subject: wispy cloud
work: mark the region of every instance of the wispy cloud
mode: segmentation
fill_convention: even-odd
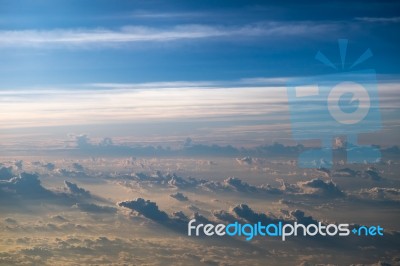
[[[356,17],[355,19],[359,21],[374,23],[399,23],[400,21],[400,17]]]
[[[0,117],[0,121],[3,128],[62,125],[107,123],[135,121],[154,121],[176,119],[208,118],[229,117],[236,118],[240,116],[265,114],[279,110],[285,105],[278,104],[285,96],[283,88],[246,87],[242,88],[222,88],[215,90],[204,88],[175,87],[176,88],[117,89],[107,89],[98,91],[88,90],[59,90],[51,94],[44,93],[40,90],[14,94],[8,91],[1,91],[0,96]]]
[[[163,42],[185,40],[238,37],[257,37],[280,36],[302,36],[326,33],[335,30],[337,26],[336,24],[317,24],[309,22],[298,22],[294,23],[278,22],[266,22],[262,23],[240,26],[230,27],[224,26],[192,25],[180,25],[168,27],[126,26],[116,30],[103,28],[87,29],[78,29],[26,30],[0,31],[0,47],[61,47],[68,46],[72,47],[101,46],[114,45],[127,43],[148,42]]]
[[[189,82],[181,81],[131,84],[121,83],[96,83],[61,89],[50,89],[0,90],[0,120],[1,128],[5,128],[89,124],[105,124],[119,122],[150,121],[192,119],[204,119],[208,121],[219,119],[237,120],[270,116],[284,113],[288,114],[288,103],[285,85],[268,85],[268,82],[282,82],[282,80],[257,78],[228,82],[219,81]],[[380,84],[380,106],[382,110],[396,108],[398,82],[395,83]],[[261,86],[260,81],[265,81],[266,85]]]

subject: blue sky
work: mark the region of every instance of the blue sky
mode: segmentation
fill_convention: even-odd
[[[333,3],[321,3],[317,1],[307,1],[301,4],[296,1],[288,1],[277,4],[272,1],[117,1],[6,1],[2,0],[0,12],[0,59],[2,63],[0,70],[0,80],[4,87],[23,87],[105,82],[131,83],[144,82],[188,80],[192,81],[211,80],[235,80],[243,78],[300,76],[330,73],[331,69],[322,67],[314,58],[316,51],[323,48],[334,63],[339,63],[336,40],[340,38],[350,39],[348,64],[369,47],[375,56],[361,67],[374,67],[379,74],[398,74],[400,55],[397,49],[399,43],[400,3],[392,1],[337,1]],[[104,38],[95,38],[101,33]]]
[[[333,74],[342,71],[337,39],[349,39],[345,66],[345,71],[370,47],[373,56],[352,70],[375,69],[378,75],[384,128],[380,137],[372,139],[386,143],[400,143],[398,135],[398,82],[400,54],[398,50],[399,45],[400,3],[393,1],[337,1],[333,2],[311,1],[280,1],[169,1],[20,1],[0,0],[0,127],[4,133],[3,138],[28,135],[27,128],[47,128],[40,133],[29,131],[34,135],[56,134],[61,135],[88,133],[92,136],[130,137],[146,141],[184,139],[190,137],[210,141],[265,143],[290,139],[290,123],[286,90],[287,82],[297,77]],[[329,68],[314,58],[318,50],[326,55],[338,69]],[[148,131],[139,128],[157,124],[156,129]]]

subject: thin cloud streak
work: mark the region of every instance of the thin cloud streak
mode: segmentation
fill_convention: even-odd
[[[138,121],[158,121],[168,119],[178,120],[185,119],[228,117],[236,118],[242,116],[265,114],[281,110],[285,105],[280,102],[285,100],[285,93],[283,88],[246,87],[242,88],[222,88],[215,90],[200,88],[184,88],[142,89],[135,90],[127,89],[115,89],[95,91],[87,90],[59,91],[50,95],[39,91],[31,91],[26,94],[17,93],[13,95],[8,91],[0,91],[0,123],[2,128],[8,128],[38,126],[48,126],[82,124],[104,124],[117,122]]]
[[[400,17],[356,17],[355,20],[364,22],[375,23],[399,23],[400,21]]]
[[[235,27],[199,25],[179,25],[167,28],[160,28],[140,26],[126,26],[116,30],[102,28],[88,29],[66,29],[38,30],[34,29],[28,30],[0,31],[0,47],[35,47],[39,48],[48,46],[53,47],[67,46],[69,47],[113,45],[126,43],[149,42],[158,42],[218,38],[241,37],[260,37],[283,36],[311,36],[331,32],[337,28],[337,24],[314,24],[310,22],[284,23],[286,22],[268,22]]]
[[[93,124],[104,124],[121,122],[175,120],[190,119],[201,119],[210,120],[222,118],[232,120],[239,120],[245,117],[274,116],[281,112],[288,113],[288,104],[285,86],[232,86],[228,87],[210,86],[214,82],[181,82],[129,84],[97,84],[105,87],[87,89],[79,88],[73,88],[48,91],[44,89],[21,90],[0,90],[0,122],[1,128],[10,128]],[[380,96],[380,108],[399,110],[395,104],[398,100],[396,93],[399,83],[387,83],[379,86]]]

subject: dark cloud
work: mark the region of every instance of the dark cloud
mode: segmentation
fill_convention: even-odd
[[[237,178],[232,177],[228,177],[230,178],[225,179],[223,183],[225,187],[228,187],[240,192],[257,192],[257,187],[251,186],[248,184]]]
[[[53,163],[49,163],[51,162],[46,163],[38,161],[34,161],[36,162],[32,162],[32,165],[42,167],[48,170],[49,171],[53,171],[55,168],[55,164]]]
[[[79,187],[75,184],[67,181],[64,182],[65,186],[63,191],[57,190],[50,190],[42,186],[38,175],[23,172],[19,176],[6,180],[0,180],[0,200],[9,203],[9,205],[4,205],[12,207],[15,204],[19,204],[24,207],[34,205],[32,200],[37,200],[46,201],[50,204],[56,204],[67,205],[75,204],[77,202],[83,202],[89,200],[99,200],[104,201],[103,199],[95,197],[96,198],[91,197],[90,192],[84,189]]]
[[[256,223],[260,222],[264,224],[275,223],[279,222],[280,220],[274,217],[268,216],[266,214],[262,213],[258,213],[254,211],[246,204],[239,204],[231,209],[231,213],[232,213],[236,216],[245,220],[251,223]]]
[[[326,181],[319,179],[312,179],[312,180],[298,183],[303,190],[303,193],[308,195],[322,197],[341,197],[345,195],[341,190],[332,180],[328,181]],[[307,189],[311,187],[311,190]]]
[[[217,218],[219,220],[228,223],[233,223],[238,221],[238,218],[229,212],[228,212],[224,210],[216,210],[218,211],[213,211],[213,216]]]
[[[84,171],[84,167],[80,164],[76,162],[72,164],[72,166],[75,170],[83,172]]]
[[[188,201],[188,197],[186,197],[183,193],[177,192],[175,193],[170,195],[170,197],[174,198],[179,201]]]
[[[305,215],[304,211],[299,210],[295,210],[290,212],[290,216],[294,218],[297,222],[305,225],[314,224],[318,224],[319,221],[318,221],[312,218],[314,217],[309,216],[305,216]]]
[[[53,163],[45,163],[47,164],[43,164],[42,166],[47,169],[47,170],[52,171],[55,169],[55,164]]]
[[[368,179],[375,181],[379,181],[383,179],[379,170],[373,167],[369,167],[365,170],[354,170],[349,168],[345,168],[334,171],[333,176],[340,177],[355,177],[359,178]]]
[[[67,219],[60,215],[55,215],[50,218],[54,220],[54,221],[63,222],[68,222],[68,219]]]
[[[155,175],[149,175],[142,173],[137,173],[133,175],[131,179],[137,182],[138,186],[148,186],[152,187],[153,185],[164,186],[168,185],[168,186],[181,189],[203,189],[209,191],[233,191],[245,193],[256,193],[279,194],[283,193],[278,188],[274,188],[269,185],[254,186],[242,181],[242,180],[234,177],[230,177],[226,179],[222,182],[195,178],[189,177],[187,178],[179,176],[176,174],[167,174],[165,175],[158,170]]]
[[[82,188],[78,187],[76,184],[65,180],[64,183],[66,191],[74,195],[83,197],[87,197],[87,198],[91,197],[91,196],[90,192]]]
[[[80,171],[70,170],[62,168],[63,169],[56,169],[56,173],[57,173],[65,177],[74,178],[82,178],[87,177],[86,173],[82,171]]]
[[[23,172],[19,176],[10,178],[9,180],[0,180],[0,191],[5,194],[12,196],[18,196],[23,199],[30,198],[43,198],[52,197],[55,195],[50,191],[41,186],[41,183],[39,179],[39,176],[35,174],[31,174]]]
[[[135,145],[137,146],[131,146],[115,144],[111,138],[107,137],[97,143],[91,140],[88,135],[84,134],[79,135],[72,135],[75,144],[76,150],[67,149],[66,152],[90,154],[124,155],[147,156],[220,156],[238,158],[238,162],[250,164],[255,159],[251,157],[267,157],[272,155],[277,156],[285,156],[289,158],[296,158],[298,154],[308,149],[302,145],[292,146],[286,146],[279,143],[275,143],[271,145],[265,145],[252,148],[237,148],[230,145],[223,146],[217,145],[194,144],[191,138],[187,138],[180,149],[171,149],[170,147],[152,146],[149,145],[145,146]]]
[[[193,140],[189,137],[185,139],[183,146],[186,147],[190,147],[192,144]]]
[[[233,207],[228,211],[220,210],[212,212],[214,216],[219,220],[229,223],[235,222],[237,221],[241,222],[245,221],[251,223],[256,223],[260,222],[264,224],[275,223],[281,222],[284,223],[291,223],[296,222],[306,224],[318,224],[319,221],[315,219],[311,216],[306,216],[304,211],[298,209],[291,211],[281,210],[281,213],[285,215],[277,217],[271,214],[260,213],[255,211],[250,207],[246,204],[242,203]]]
[[[12,167],[4,167],[4,166],[0,168],[0,180],[8,180],[14,176],[12,169]]]
[[[173,217],[179,220],[184,221],[189,221],[189,218],[181,211],[177,211],[179,212],[175,212],[172,214],[172,218]]]
[[[156,203],[142,198],[138,198],[131,201],[124,201],[117,204],[118,206],[127,208],[134,211],[147,218],[161,225],[178,232],[182,233],[186,232],[187,227],[187,223],[190,219],[181,211],[175,212],[170,216],[165,212],[159,209]],[[195,213],[191,218],[193,217],[199,221],[209,221],[204,217],[197,213]]]
[[[18,170],[22,170],[23,166],[23,161],[21,160],[17,160],[14,164],[17,169]]]
[[[14,219],[10,217],[8,217],[4,219],[5,222],[9,224],[13,224],[13,225],[17,224],[17,221]]]
[[[254,186],[242,181],[243,180],[241,180],[237,178],[231,177],[226,179],[225,179],[222,185],[226,189],[232,190],[240,192],[251,193],[262,193],[277,194],[281,194],[280,190],[276,188],[273,188],[269,185]]]
[[[118,206],[124,207],[135,211],[139,213],[145,217],[155,221],[163,223],[164,222],[168,222],[169,218],[168,214],[163,211],[160,211],[156,203],[149,200],[146,200],[142,198],[137,198],[137,199],[130,201],[126,201],[120,202],[119,201]]]

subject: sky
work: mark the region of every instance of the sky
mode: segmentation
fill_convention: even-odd
[[[8,134],[15,134],[14,129],[23,128],[25,133],[38,127],[50,127],[54,135],[57,127],[90,126],[61,131],[63,136],[81,131],[99,135],[111,135],[107,130],[93,132],[91,125],[125,124],[175,122],[193,123],[199,121],[193,130],[177,130],[164,127],[151,133],[155,136],[164,131],[180,137],[213,134],[219,139],[217,132],[228,131],[239,136],[233,140],[254,138],[283,141],[290,138],[286,86],[287,82],[300,77],[333,74],[346,70],[369,48],[373,56],[351,70],[375,69],[377,75],[382,99],[392,100],[387,102],[381,101],[381,109],[390,111],[383,114],[388,124],[393,125],[396,96],[395,89],[398,83],[400,53],[397,49],[399,43],[400,3],[392,1],[337,1],[333,3],[309,1],[300,4],[295,1],[276,2],[272,1],[147,1],[81,1],[12,1],[0,0],[0,71],[1,129]],[[344,69],[328,67],[314,58],[320,50],[336,67],[341,65],[337,39],[349,39]],[[394,131],[382,138],[397,143]],[[279,138],[278,120],[286,132]],[[211,125],[213,121],[219,121],[218,129]],[[243,130],[244,123],[252,127]],[[264,135],[266,130],[276,134]],[[133,132],[118,133],[127,136]],[[211,123],[204,128],[204,121]],[[250,131],[256,135],[246,135]]]
[[[378,0],[318,1],[220,0],[90,0],[0,0],[0,265],[123,265],[395,265],[399,264],[400,229],[399,218],[400,92],[400,1]],[[382,225],[384,236],[322,237],[293,237],[284,242],[279,239],[258,236],[251,242],[243,238],[191,237],[187,236],[187,224],[192,217],[203,224],[272,222],[315,224],[350,224],[350,228]]]
[[[399,3],[391,1],[348,1],[329,3],[310,1],[300,5],[292,0],[279,5],[266,1],[192,1],[120,1],[116,4],[111,1],[57,1],[1,1],[0,20],[2,60],[1,83],[9,87],[46,86],[93,83],[138,83],[160,81],[178,81],[233,80],[258,77],[281,77],[328,73],[331,69],[324,69],[312,59],[316,50],[324,48],[336,62],[338,55],[334,49],[338,38],[348,38],[351,45],[349,63],[366,48],[371,48],[374,53],[373,62],[362,67],[374,66],[381,74],[399,74],[397,45],[398,41]]]

